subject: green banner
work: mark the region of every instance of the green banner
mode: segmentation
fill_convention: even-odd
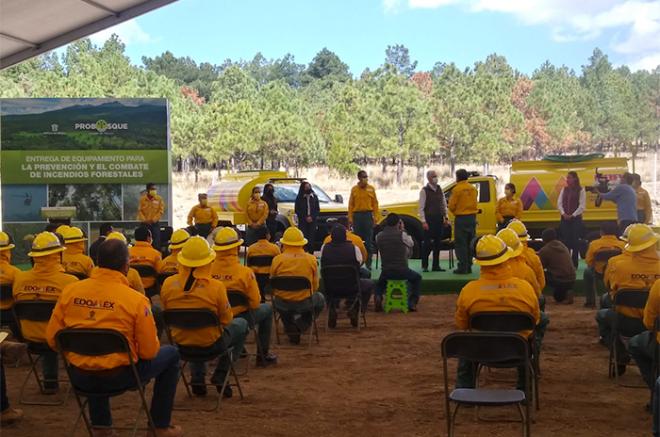
[[[168,183],[168,150],[72,150],[68,151],[24,150],[3,150],[0,154],[0,171],[3,184],[94,184],[121,183],[125,184]]]

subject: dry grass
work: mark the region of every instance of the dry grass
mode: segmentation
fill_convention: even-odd
[[[401,184],[395,184],[396,169],[389,166],[384,174],[379,164],[365,167],[370,176],[371,182],[378,190],[379,201],[384,204],[407,201],[412,201],[418,198],[419,191],[425,182],[424,173],[431,167],[439,172],[442,186],[448,183],[453,179],[450,173],[448,165],[441,166],[437,165],[419,170],[414,167],[405,167]],[[201,171],[199,175],[199,181],[194,183],[194,173],[174,173],[172,179],[173,183],[174,209],[174,227],[185,226],[187,214],[190,209],[197,201],[197,193],[206,191],[210,185],[220,180],[216,171]],[[299,170],[298,175],[306,177],[320,186],[332,197],[336,194],[341,194],[347,202],[351,187],[355,184],[355,177],[342,177],[324,167],[314,167]],[[636,162],[635,170],[642,176],[643,184],[654,199],[658,199],[660,195],[660,179],[654,174],[653,161],[653,153],[646,155],[640,155]],[[503,191],[503,185],[508,180],[509,166],[503,165],[489,167],[488,173],[497,176],[500,182],[499,191]],[[654,223],[660,222],[660,204],[654,200]],[[483,166],[467,165],[458,165],[470,169],[484,171]]]

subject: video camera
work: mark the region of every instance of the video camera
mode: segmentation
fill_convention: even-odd
[[[608,177],[598,172],[598,168],[595,171],[595,181],[596,181],[594,185],[585,187],[585,191],[597,194],[604,194],[610,191],[609,184],[608,185],[609,180]],[[598,196],[595,201],[595,206],[599,207],[602,203],[602,199]]]

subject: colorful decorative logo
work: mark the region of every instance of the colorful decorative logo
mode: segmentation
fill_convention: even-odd
[[[550,210],[555,209],[554,203],[555,205],[559,191],[564,184],[562,179],[560,179],[555,187],[556,194],[553,192],[550,197],[546,194],[537,178],[532,177],[525,187],[520,197],[521,201],[522,201],[524,210],[530,210],[535,203],[538,209],[545,210]]]

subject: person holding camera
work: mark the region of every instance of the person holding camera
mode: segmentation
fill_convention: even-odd
[[[636,223],[638,218],[637,207],[637,194],[634,188],[632,187],[634,179],[631,173],[627,172],[622,175],[620,183],[607,193],[598,193],[598,199],[613,201],[617,207],[617,219],[619,226],[619,234],[622,234],[625,229],[631,224]]]
[[[583,228],[582,215],[586,207],[586,191],[580,184],[580,179],[575,171],[568,171],[566,179],[567,183],[566,187],[562,188],[557,201],[557,206],[561,216],[559,230],[561,237],[561,241],[570,251],[573,264],[576,268],[578,266],[579,250],[579,241],[582,236]]]

